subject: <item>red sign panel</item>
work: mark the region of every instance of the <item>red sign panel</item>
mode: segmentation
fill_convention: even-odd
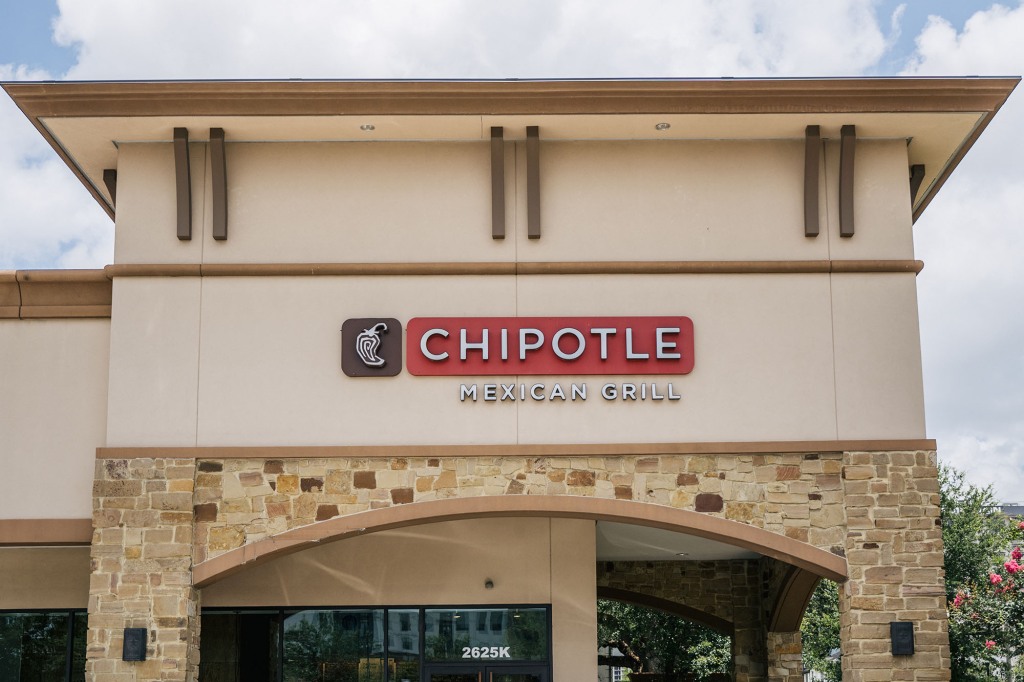
[[[406,363],[411,374],[423,376],[468,375],[676,375],[689,373],[694,368],[694,337],[692,321],[686,317],[478,317],[474,318],[413,318],[408,322],[406,340]]]

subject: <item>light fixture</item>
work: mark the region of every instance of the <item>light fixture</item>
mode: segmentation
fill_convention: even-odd
[[[660,122],[655,125],[655,129],[659,131],[663,131],[669,129],[671,126],[671,124],[666,122]]]
[[[677,552],[676,555],[682,557],[689,556],[689,553],[685,552]]]
[[[363,124],[360,126],[360,130],[367,132],[375,130],[375,125],[371,124]]]

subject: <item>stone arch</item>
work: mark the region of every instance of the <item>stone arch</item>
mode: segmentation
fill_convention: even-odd
[[[196,564],[193,569],[194,586],[203,587],[256,563],[323,543],[374,532],[435,522],[492,516],[540,516],[614,521],[664,529],[699,536],[757,552],[808,571],[815,575],[839,581],[847,579],[847,565],[844,558],[802,542],[746,524],[686,510],[632,501],[573,496],[509,495],[498,497],[455,498],[398,505],[341,516],[293,529],[238,548]]]
[[[734,635],[734,624],[727,620],[701,610],[673,601],[638,592],[611,587],[599,586],[597,590],[598,599],[608,599],[636,605],[665,612],[705,626],[722,634],[730,636]]]
[[[795,566],[789,566],[778,590],[774,604],[768,620],[768,632],[798,632],[804,614],[814,591],[821,580],[821,576]]]

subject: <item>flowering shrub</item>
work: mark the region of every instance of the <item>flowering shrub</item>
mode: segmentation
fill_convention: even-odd
[[[972,670],[970,680],[1024,680],[1024,676],[1008,670],[1010,662],[1024,652],[1024,629],[1020,625],[1024,620],[1024,566],[1020,562],[1024,553],[1019,546],[1015,546],[1001,562],[989,569],[985,583],[960,585],[948,604],[950,624],[950,638],[957,641],[961,648],[967,648]],[[1024,520],[1008,526],[1013,530],[1013,541],[1024,541]]]
[[[962,472],[940,465],[940,507],[946,584],[952,678],[956,682],[991,682],[1024,681],[1024,676],[1010,669],[1010,663],[1024,653],[1024,550],[1013,546],[1024,541],[1024,519],[1010,519],[1002,513],[991,487],[978,487],[967,482]]]

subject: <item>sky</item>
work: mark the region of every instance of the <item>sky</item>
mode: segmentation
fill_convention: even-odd
[[[1019,0],[995,4],[978,0],[830,0],[821,3],[784,0],[525,0],[499,3],[476,0],[296,0],[288,4],[273,0],[0,0],[0,80],[266,78],[557,78],[588,77],[1001,76],[1024,74],[1024,7]],[[965,472],[972,483],[992,486],[1001,501],[1024,501],[1024,162],[1024,91],[1021,85],[915,226],[915,253],[926,265],[918,280],[928,435],[938,440],[940,460]],[[113,224],[5,95],[0,98],[0,268],[97,268],[113,261]]]

